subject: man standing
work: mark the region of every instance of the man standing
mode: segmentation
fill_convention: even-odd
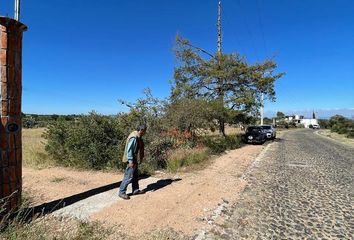
[[[138,175],[138,156],[141,163],[144,157],[144,144],[142,138],[145,134],[147,129],[146,125],[140,125],[137,129],[130,134],[127,139],[122,161],[128,164],[124,174],[124,177],[121,183],[119,190],[119,197],[120,197],[126,200],[131,199],[126,193],[127,188],[130,183],[132,183],[132,195],[141,194],[145,192],[139,190]]]

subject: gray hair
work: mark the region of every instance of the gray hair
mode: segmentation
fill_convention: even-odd
[[[141,124],[143,125],[139,125],[137,128],[137,131],[144,130],[148,129],[147,128],[147,125],[145,124]]]

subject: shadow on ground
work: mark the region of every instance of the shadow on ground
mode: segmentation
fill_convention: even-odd
[[[279,142],[290,141],[282,138],[277,138],[272,141],[273,142]]]
[[[50,202],[44,203],[38,206],[21,209],[20,212],[13,214],[17,217],[21,216],[20,218],[25,221],[29,221],[34,218],[39,216],[43,216],[70,205],[82,200],[101,193],[112,190],[112,189],[119,188],[121,181],[114,183],[103,186],[96,188],[80,193],[64,198],[55,200]],[[144,179],[150,177],[149,175],[144,175],[139,177],[139,179]],[[162,181],[162,179],[157,182]]]
[[[172,184],[172,182],[180,181],[183,179],[179,178],[175,178],[177,179],[163,179],[159,180],[155,183],[154,183],[147,185],[147,186],[144,190],[145,192],[152,191],[156,191],[168,185]]]

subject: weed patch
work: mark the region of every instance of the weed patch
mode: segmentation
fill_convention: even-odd
[[[50,182],[57,183],[59,183],[65,181],[66,178],[62,177],[52,177],[54,178],[50,179]]]
[[[203,141],[204,145],[208,147],[213,154],[219,154],[225,151],[226,150],[235,149],[241,147],[242,143],[240,135],[230,135],[225,137],[219,136],[208,136],[204,137]]]
[[[208,148],[203,148],[185,149],[181,148],[183,149],[177,149],[171,152],[167,160],[167,170],[171,172],[176,172],[179,168],[187,166],[189,166],[200,163],[207,159],[208,159],[209,153],[207,149]]]

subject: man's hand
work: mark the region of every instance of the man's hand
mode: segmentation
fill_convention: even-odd
[[[129,161],[128,163],[128,167],[135,168],[136,166],[135,162],[134,164],[133,161]]]

